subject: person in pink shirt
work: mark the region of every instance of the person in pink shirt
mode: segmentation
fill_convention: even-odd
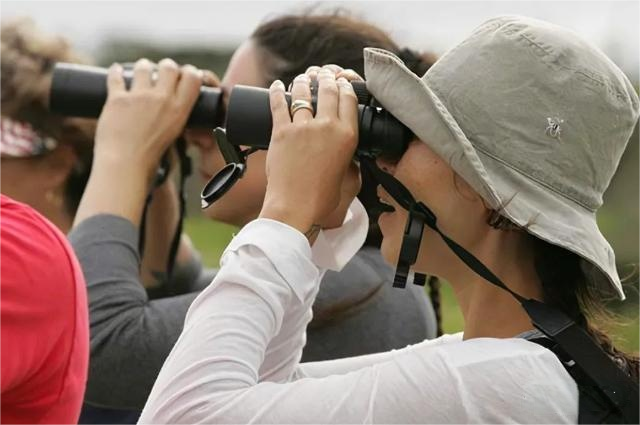
[[[2,423],[77,423],[85,388],[88,367],[89,343],[88,314],[84,278],[75,256],[64,235],[52,224],[29,206],[19,203],[4,195],[0,195],[0,280],[1,346],[0,383],[1,391],[0,418]]]

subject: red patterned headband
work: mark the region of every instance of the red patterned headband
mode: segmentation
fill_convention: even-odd
[[[44,136],[35,131],[30,124],[13,120],[3,116],[0,119],[0,156],[19,158],[30,157],[42,155],[52,151],[57,147],[58,143],[54,138]]]

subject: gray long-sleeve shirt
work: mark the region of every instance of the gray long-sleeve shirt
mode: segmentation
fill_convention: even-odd
[[[84,272],[88,290],[91,344],[89,376],[85,400],[92,405],[123,409],[141,409],[166,358],[181,333],[186,312],[199,292],[150,300],[139,279],[138,229],[126,219],[111,215],[97,215],[82,222],[71,231],[69,238]],[[351,356],[400,348],[435,336],[435,317],[432,307],[420,287],[404,291],[391,288],[393,270],[383,262],[378,250],[364,247],[340,273],[326,272],[314,308],[314,319],[308,329],[303,361],[313,361]]]

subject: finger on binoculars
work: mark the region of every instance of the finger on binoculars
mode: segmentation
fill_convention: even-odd
[[[332,70],[323,68],[318,74],[318,89],[317,112],[316,116],[334,118],[338,116],[338,111],[339,93],[337,84],[335,78],[335,74]]]
[[[108,94],[111,95],[118,92],[126,91],[126,88],[122,73],[123,73],[123,68],[119,63],[115,63],[110,66],[108,73],[107,80]]]
[[[342,77],[349,81],[364,81],[364,79],[356,72],[352,69],[344,69],[336,74],[336,78],[338,79],[338,78]]]
[[[357,136],[358,128],[358,99],[350,82],[345,77],[341,77],[336,80],[339,90],[339,96],[338,115],[341,121],[347,122]]]
[[[200,88],[202,84],[202,74],[200,70],[191,65],[186,65],[181,68],[181,73],[177,88],[176,94],[183,104],[187,104],[191,107],[200,91]]]
[[[297,100],[302,100],[311,103],[312,100],[310,87],[310,78],[305,74],[300,74],[294,79],[291,91],[291,101],[292,103]],[[313,112],[305,108],[299,108],[292,116],[293,123],[300,122],[305,122],[311,120],[313,117]]]
[[[202,70],[203,76],[203,83],[205,86],[214,87],[218,87],[222,84],[218,76],[213,72],[209,70]]]
[[[271,85],[269,89],[270,107],[272,115],[273,125],[274,129],[291,123],[291,118],[285,96],[285,87],[281,80],[275,80]]]
[[[344,69],[340,66],[335,64],[327,64],[322,66],[322,69],[326,69],[331,71],[335,74],[336,74],[342,71]]]
[[[140,59],[135,63],[133,71],[133,80],[131,88],[132,91],[142,89],[147,89],[152,87],[152,74],[154,66],[152,62],[144,58]]]
[[[172,93],[178,81],[180,74],[180,70],[176,62],[168,58],[166,58],[161,60],[158,64],[158,78],[156,84],[157,87],[163,90],[170,90]]]
[[[317,79],[317,75],[321,68],[320,66],[311,66],[306,69],[305,74],[309,76],[309,77],[312,81]]]

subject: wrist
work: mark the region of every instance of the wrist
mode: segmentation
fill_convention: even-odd
[[[312,215],[307,212],[304,207],[295,207],[281,203],[272,201],[266,199],[258,218],[266,218],[278,221],[294,228],[303,234],[312,242],[317,235],[319,228],[317,230]]]
[[[100,153],[94,156],[92,168],[92,173],[109,175],[115,180],[120,180],[129,179],[132,184],[137,187],[144,183],[145,188],[149,188],[155,175],[155,168],[147,164],[146,161],[133,155],[124,157],[121,155],[112,155]]]
[[[145,171],[131,164],[125,164],[121,161],[115,164],[105,158],[95,159],[92,167],[92,171],[75,218],[75,224],[93,215],[104,213],[117,215],[127,219],[137,226],[139,225],[144,203],[149,185]]]

